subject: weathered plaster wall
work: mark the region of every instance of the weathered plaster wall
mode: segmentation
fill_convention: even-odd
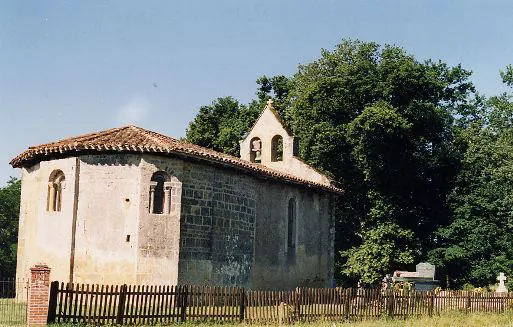
[[[141,163],[140,204],[139,214],[140,218],[138,228],[139,240],[137,252],[137,284],[157,284],[176,285],[178,281],[178,267],[180,232],[181,199],[182,191],[183,160],[179,159],[145,155]],[[150,201],[149,194],[151,176],[158,171],[166,171],[170,177],[170,197],[171,201],[169,214],[154,214],[149,212],[149,205]]]
[[[48,161],[43,161],[28,168],[21,168],[22,180],[20,214],[17,262],[17,277],[27,279],[29,275],[29,268],[35,264],[43,261],[52,267],[52,279],[67,281],[69,277],[69,257],[71,245],[70,241],[74,191],[75,158]],[[47,212],[47,203],[48,184],[51,172],[57,169],[62,170],[65,175],[65,181],[62,192],[62,207],[60,212]]]
[[[135,283],[136,269],[140,181],[140,164],[141,156],[136,154],[98,154],[81,156],[80,161],[79,196],[76,235],[74,281],[84,283],[103,283],[110,284]],[[130,240],[126,241],[129,234]]]

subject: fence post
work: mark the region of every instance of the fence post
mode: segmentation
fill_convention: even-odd
[[[466,308],[466,312],[469,313],[471,308],[471,296],[470,291],[467,291]]]
[[[49,300],[48,309],[48,315],[47,322],[50,323],[55,323],[56,317],[57,301],[58,295],[59,281],[55,281],[51,283]]]
[[[117,312],[116,323],[117,325],[121,325],[123,324],[124,314],[125,305],[126,301],[127,285],[125,284],[121,286],[119,296],[118,308]]]
[[[30,273],[29,296],[27,306],[27,326],[42,326],[47,324],[48,316],[49,295],[50,277],[50,268],[44,264],[38,264],[30,268]]]
[[[242,288],[240,290],[240,322],[243,322],[245,317],[245,290],[246,289]]]
[[[347,289],[343,291],[343,297],[345,298],[344,309],[345,320],[349,320],[350,316],[350,305],[352,289]]]
[[[395,298],[394,290],[389,290],[388,295],[388,304],[387,313],[389,317],[393,317],[394,316]]]
[[[434,291],[430,291],[429,294],[430,296],[428,304],[428,313],[429,317],[431,317],[433,316],[434,302],[434,298],[435,294]]]
[[[181,286],[181,295],[182,299],[181,304],[181,321],[184,322],[186,321],[186,317],[187,301],[188,294],[187,287],[185,284],[182,288]]]
[[[303,291],[302,293],[301,288],[297,287],[295,290],[295,292],[294,296],[295,296],[294,300],[295,304],[295,310],[296,314],[295,317],[298,323],[299,322],[301,321],[301,303]]]

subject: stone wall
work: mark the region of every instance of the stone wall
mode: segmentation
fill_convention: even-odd
[[[180,283],[230,285],[249,285],[250,279],[250,273],[253,257],[254,224],[256,215],[256,190],[254,180],[250,177],[236,173],[232,171],[211,166],[191,163],[186,163],[183,176],[181,241],[180,246]]]
[[[182,200],[182,216],[180,249],[179,278],[180,283],[197,284],[238,285],[259,289],[288,289],[300,286],[331,286],[333,274],[333,252],[330,248],[333,244],[332,222],[329,196],[316,191],[272,181],[265,181],[217,167],[188,163],[184,165]],[[287,245],[288,203],[292,197],[296,202],[296,247],[292,252]]]

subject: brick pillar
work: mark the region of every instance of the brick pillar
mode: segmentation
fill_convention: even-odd
[[[29,296],[27,306],[27,326],[41,326],[47,324],[49,298],[50,280],[50,268],[44,264],[38,264],[30,268],[31,276],[30,275]]]

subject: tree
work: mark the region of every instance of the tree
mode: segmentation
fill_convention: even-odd
[[[371,228],[364,230],[362,235],[363,243],[360,247],[354,247],[344,252],[343,256],[348,259],[345,265],[344,273],[350,276],[353,275],[357,276],[365,283],[373,284],[377,280],[383,279],[383,272],[388,270],[394,266],[402,266],[409,264],[413,261],[413,249],[407,246],[413,237],[413,233],[392,222],[384,222],[376,225]]]
[[[210,106],[202,106],[194,120],[190,123],[186,133],[186,137],[187,141],[222,152],[236,156],[239,156],[239,142],[255,122],[260,112],[258,104],[254,101],[248,105],[242,105],[236,100],[231,97],[226,97],[215,99]]]
[[[406,268],[416,260],[425,259],[428,251],[436,245],[436,230],[439,225],[447,225],[450,212],[446,200],[459,170],[463,148],[458,137],[459,129],[473,119],[469,113],[476,113],[471,100],[474,88],[468,79],[471,73],[460,66],[451,67],[440,61],[419,61],[399,47],[344,39],[333,51],[322,50],[320,58],[308,64],[299,66],[297,73],[292,77],[276,76],[271,78],[264,76],[258,79],[258,100],[247,106],[240,106],[233,98],[219,99],[210,106],[203,107],[187,131],[187,139],[192,142],[236,155],[238,142],[249,128],[268,98],[274,97],[276,106],[285,122],[301,140],[300,157],[328,175],[346,191],[337,205],[336,248],[342,251],[340,266],[346,277],[363,279],[368,283],[376,283],[381,275],[394,269]],[[375,250],[383,247],[389,249],[377,259]],[[241,110],[249,110],[248,119],[241,122]],[[361,266],[362,259],[369,263],[365,267]],[[384,258],[387,254],[398,258]]]
[[[366,283],[376,283],[383,274],[398,268],[405,268],[416,260],[425,259],[428,251],[434,246],[436,227],[447,223],[449,210],[445,201],[459,167],[460,149],[456,141],[456,132],[453,115],[467,108],[474,87],[468,80],[470,73],[459,66],[449,67],[441,62],[419,61],[399,47],[386,45],[382,47],[375,43],[346,40],[337,46],[334,51],[323,50],[321,58],[307,65],[300,66],[289,95],[290,105],[284,113],[294,132],[302,139],[301,154],[303,159],[328,173],[347,191],[340,204],[337,231],[337,244],[340,251],[350,246],[350,250],[342,252],[343,271],[348,277],[363,278]],[[400,257],[377,260],[369,249],[381,248],[385,243],[391,249],[382,256],[395,254]],[[344,236],[349,231],[358,237]],[[362,261],[369,263],[362,268]],[[392,209],[382,211],[383,206]]]
[[[500,75],[503,81],[503,83],[511,87],[513,87],[513,66],[511,65],[507,65],[504,71],[500,71]]]
[[[282,75],[271,77],[263,75],[256,82],[258,86],[257,93],[258,99],[251,101],[248,105],[241,104],[231,96],[216,99],[211,105],[201,107],[198,114],[190,124],[186,132],[186,140],[190,142],[228,154],[239,156],[239,141],[243,139],[245,135],[253,125],[261,112],[265,106],[268,99],[273,98],[274,102],[273,106],[282,116],[288,102],[288,96],[292,83],[290,79]]]
[[[13,277],[16,272],[16,255],[20,204],[21,184],[20,180],[11,177],[11,179],[7,182],[7,186],[0,188],[0,277]]]
[[[288,104],[289,97],[289,93],[292,87],[292,80],[282,75],[278,75],[270,78],[264,75],[258,78],[256,82],[259,86],[257,92],[258,99],[260,104],[264,105],[268,99],[273,98],[273,106],[279,113],[283,117]]]
[[[460,286],[466,283],[470,283],[476,286],[485,286],[496,282],[496,277],[499,272],[504,272],[510,276],[513,275],[513,236],[510,231],[513,226],[513,147],[513,104],[511,95],[503,94],[484,101],[475,118],[461,133],[461,140],[465,147],[461,171],[457,176],[455,186],[449,196],[449,201],[452,211],[450,224],[439,229],[437,247],[430,252],[431,261],[443,269],[452,286]],[[504,82],[512,87],[507,77],[512,75],[511,65],[505,72],[501,72]]]

